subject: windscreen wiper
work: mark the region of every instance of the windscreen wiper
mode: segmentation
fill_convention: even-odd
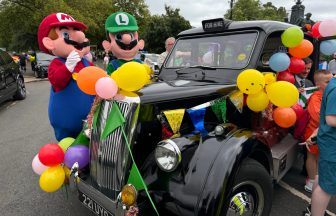
[[[183,71],[191,68],[197,68],[207,70],[216,70],[217,68],[209,66],[201,65],[191,65],[193,66],[184,67],[176,70],[177,74],[179,71]]]
[[[176,70],[177,77],[180,78],[188,80],[201,81],[217,82],[215,81],[217,76],[209,76],[208,71],[205,70],[214,70],[218,69],[210,66],[198,65],[194,65],[192,66],[186,67]]]

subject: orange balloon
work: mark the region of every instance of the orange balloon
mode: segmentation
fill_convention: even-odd
[[[296,115],[295,111],[291,108],[283,108],[277,107],[279,108],[274,109],[273,114],[273,118],[276,124],[283,128],[288,128],[294,125],[296,121]]]
[[[98,67],[94,66],[88,66],[90,67],[86,67],[79,71],[79,72],[76,78],[77,83],[79,88],[85,93],[91,95],[96,95],[95,86],[95,85],[99,78],[106,77],[108,76],[104,70]]]
[[[313,51],[313,44],[309,41],[305,39],[297,46],[292,48],[289,48],[289,53],[294,57],[301,58],[305,58],[311,55]]]

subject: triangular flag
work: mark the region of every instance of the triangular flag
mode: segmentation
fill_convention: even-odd
[[[218,119],[220,121],[225,123],[226,121],[226,109],[227,111],[226,102],[226,98],[220,98],[222,99],[215,100],[212,104],[211,109],[212,107],[212,110]]]
[[[104,139],[110,134],[117,128],[121,126],[125,121],[125,120],[117,104],[114,102],[112,106],[112,108],[108,117],[106,121],[106,124],[102,134],[101,135],[101,139]]]
[[[192,109],[188,109],[187,111],[190,117],[195,128],[195,132],[200,132],[202,136],[206,135],[208,133],[205,128],[204,125],[204,120],[206,109],[206,107],[204,107],[196,110]]]
[[[232,92],[231,92],[229,96],[229,98],[230,100],[239,112],[242,113],[243,109],[244,101],[244,96],[243,92],[239,91],[241,90],[236,90]]]
[[[174,134],[176,134],[179,130],[184,116],[185,110],[186,109],[175,109],[177,110],[173,110],[165,111],[163,112],[166,117],[169,124]]]

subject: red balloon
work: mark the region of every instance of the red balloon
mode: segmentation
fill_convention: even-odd
[[[46,166],[55,166],[63,162],[64,158],[64,153],[61,147],[57,144],[47,144],[41,147],[39,152],[38,155],[40,162]]]
[[[296,114],[297,119],[301,118],[302,114],[303,116],[304,111],[303,107],[299,104],[296,104],[291,107],[294,111]]]
[[[290,63],[289,70],[291,73],[296,74],[300,73],[305,70],[305,64],[303,60],[299,58],[293,57],[290,58]]]
[[[289,82],[293,84],[295,83],[295,79],[294,75],[287,70],[286,71],[280,72],[277,74],[277,81],[285,81]]]
[[[296,115],[293,109],[291,108],[283,108],[277,107],[279,108],[274,109],[273,114],[273,118],[275,123],[281,127],[284,128],[288,128],[294,125],[296,121]]]
[[[314,24],[312,28],[312,36],[315,38],[320,38],[321,36],[319,32],[319,26],[321,22],[318,22]]]

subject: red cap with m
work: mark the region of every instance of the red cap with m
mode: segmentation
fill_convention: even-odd
[[[40,50],[44,52],[48,53],[48,51],[44,46],[42,42],[43,37],[47,37],[50,31],[53,27],[64,26],[68,26],[77,28],[81,30],[83,30],[87,29],[87,26],[82,23],[77,21],[72,17],[71,16],[64,13],[54,13],[49,15],[43,19],[39,26],[37,35],[38,37],[38,42]]]

